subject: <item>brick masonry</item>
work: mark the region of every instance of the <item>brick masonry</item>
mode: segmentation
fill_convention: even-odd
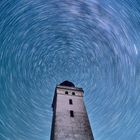
[[[84,104],[83,97],[83,90],[80,88],[75,87],[61,86],[60,85],[56,87],[54,98],[52,106],[53,106],[53,119],[52,123],[51,140],[94,140],[88,117],[86,109]],[[70,110],[73,111],[73,117],[70,116]],[[70,98],[72,100],[72,104],[69,103]],[[68,92],[67,94],[64,92]],[[75,95],[72,94],[74,93]]]

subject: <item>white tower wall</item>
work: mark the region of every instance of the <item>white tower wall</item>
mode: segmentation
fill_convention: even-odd
[[[83,100],[83,90],[80,88],[64,86],[59,85],[59,86],[56,87],[55,94],[53,102],[53,120],[52,125],[51,140],[94,140],[91,129],[88,117],[85,106]]]

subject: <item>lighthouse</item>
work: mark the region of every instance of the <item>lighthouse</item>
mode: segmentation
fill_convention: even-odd
[[[94,140],[90,124],[87,112],[85,107],[83,98],[84,92],[82,88],[75,87],[75,86],[73,83],[68,81],[64,81],[59,85],[56,86],[52,105],[53,111],[52,127],[51,132],[51,136],[50,140]]]

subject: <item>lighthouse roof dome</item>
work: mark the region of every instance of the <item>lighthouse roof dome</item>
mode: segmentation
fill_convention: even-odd
[[[65,81],[59,84],[62,86],[75,87],[75,86],[72,82],[65,80],[67,81]]]

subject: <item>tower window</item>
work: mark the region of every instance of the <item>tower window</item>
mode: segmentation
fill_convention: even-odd
[[[72,105],[73,103],[72,99],[69,99],[69,104]]]
[[[75,95],[75,92],[72,92],[72,95]]]
[[[65,94],[68,94],[68,91],[65,91]]]
[[[70,110],[70,117],[74,117],[74,111],[72,110]]]

